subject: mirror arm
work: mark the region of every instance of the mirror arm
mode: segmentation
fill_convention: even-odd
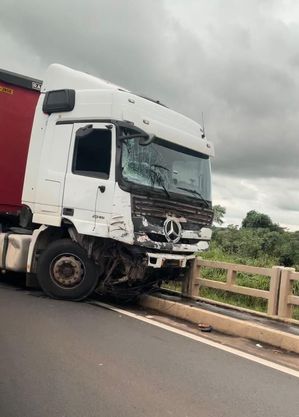
[[[135,138],[144,137],[148,137],[148,135],[146,134],[136,133],[138,134],[135,134],[123,136],[118,137],[119,140],[123,140]]]
[[[76,136],[79,137],[83,137],[89,135],[94,129],[93,130],[93,126],[94,125],[90,124],[88,125],[87,125],[78,129],[77,133],[76,131]]]
[[[139,144],[142,146],[146,146],[152,143],[156,137],[156,136],[152,134],[148,134],[147,137],[142,138],[139,140]]]

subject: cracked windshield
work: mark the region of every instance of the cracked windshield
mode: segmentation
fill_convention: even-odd
[[[203,200],[211,201],[210,168],[210,160],[195,152],[191,154],[178,151],[157,143],[152,143],[147,146],[141,146],[137,139],[129,139],[123,142],[122,153],[122,174],[124,179],[133,183],[163,190],[169,197],[169,193],[175,193]]]

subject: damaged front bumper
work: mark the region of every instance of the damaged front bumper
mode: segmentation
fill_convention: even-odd
[[[170,253],[175,252],[190,252],[188,253],[196,252],[200,252],[204,251],[208,249],[211,235],[211,229],[205,229],[196,234],[197,239],[196,243],[184,243],[180,242],[176,243],[170,242],[160,242],[151,240],[147,233],[135,233],[134,240],[134,244],[140,247],[162,251]]]
[[[172,254],[158,253],[154,253],[148,252],[146,253],[147,257],[147,266],[155,268],[162,268],[167,265],[168,266],[170,265],[174,267],[185,268],[187,264],[187,261],[191,260],[195,258],[195,254],[187,255]]]

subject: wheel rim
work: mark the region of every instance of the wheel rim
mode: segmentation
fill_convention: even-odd
[[[51,262],[50,267],[50,275],[55,284],[65,289],[69,289],[74,288],[81,284],[85,277],[85,269],[84,264],[80,258],[72,254],[63,254],[58,256]]]

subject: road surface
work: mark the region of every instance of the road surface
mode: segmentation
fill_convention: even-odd
[[[185,337],[134,319],[121,314],[88,304],[57,301],[3,284],[0,288],[0,417],[168,417],[295,417],[299,415],[299,378],[283,373]]]

